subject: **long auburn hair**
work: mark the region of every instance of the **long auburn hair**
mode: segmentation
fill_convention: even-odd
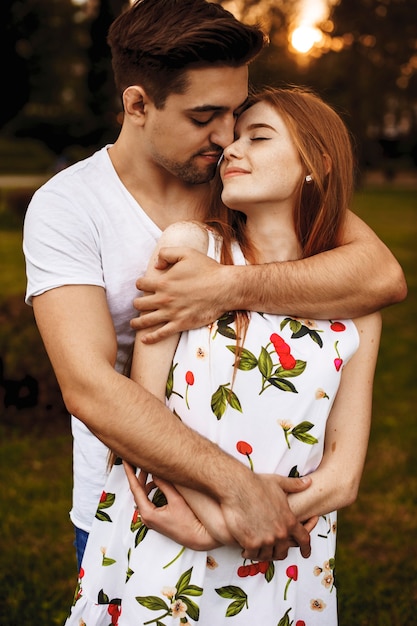
[[[300,180],[293,211],[294,226],[301,249],[301,257],[305,258],[333,248],[340,245],[343,226],[352,197],[354,181],[354,161],[351,136],[346,126],[337,112],[308,88],[290,86],[283,88],[268,87],[250,95],[247,108],[259,102],[268,103],[283,119],[298,151],[303,168],[303,174]],[[212,183],[212,193],[204,220],[219,232],[223,240],[220,261],[225,264],[232,264],[232,241],[238,242],[246,259],[251,263],[257,263],[257,251],[246,233],[246,216],[225,206],[220,199],[222,186],[218,171]],[[237,312],[236,322],[239,336],[244,337],[247,325],[247,313]],[[307,175],[312,177],[311,183],[304,180]]]

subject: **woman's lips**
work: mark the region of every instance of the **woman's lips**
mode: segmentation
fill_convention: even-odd
[[[248,171],[243,169],[244,168],[229,167],[231,168],[226,168],[223,173],[222,176],[223,179],[229,178],[231,177],[244,175],[249,173]]]

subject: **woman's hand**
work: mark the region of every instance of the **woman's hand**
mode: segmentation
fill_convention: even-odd
[[[141,470],[138,477],[130,464],[123,462],[125,470],[134,499],[143,523],[149,528],[157,531],[184,546],[197,551],[209,550],[222,545],[212,537],[177,490],[172,484],[154,476],[151,481],[147,482],[148,474]],[[167,500],[167,504],[160,507],[155,506],[148,496],[155,488],[159,488],[164,494]]]

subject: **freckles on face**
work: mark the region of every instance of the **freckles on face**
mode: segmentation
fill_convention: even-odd
[[[259,102],[243,113],[236,124],[235,141],[225,149],[221,169],[221,174],[224,188],[222,198],[226,205],[245,211],[244,206],[250,203],[269,203],[278,204],[282,202],[290,203],[294,198],[302,177],[303,171],[301,160],[291,135],[281,115],[270,104]]]

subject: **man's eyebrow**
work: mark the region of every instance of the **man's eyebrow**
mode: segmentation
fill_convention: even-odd
[[[208,104],[204,104],[188,109],[188,111],[194,113],[217,112],[224,112],[229,110],[229,107],[225,106]],[[244,110],[247,104],[248,98],[243,102],[236,108],[234,112],[238,115]]]
[[[224,106],[220,106],[207,104],[208,105],[202,105],[198,106],[188,109],[188,112],[193,113],[199,113],[223,111],[227,111],[228,107]]]

